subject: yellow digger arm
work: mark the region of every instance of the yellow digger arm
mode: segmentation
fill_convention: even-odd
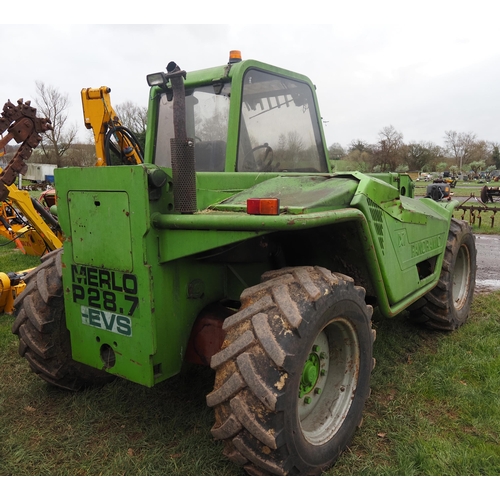
[[[46,246],[50,251],[60,248],[62,245],[62,235],[61,230],[56,220],[43,207],[37,200],[32,199],[28,192],[19,189],[13,184],[6,187],[8,194],[8,199],[15,208],[26,217],[29,223],[43,239]],[[35,205],[40,204],[37,210]],[[0,175],[3,170],[0,167]],[[49,227],[49,223],[53,228]]]
[[[97,157],[96,166],[104,166],[108,164],[106,157],[107,144],[113,136],[117,150],[120,154],[125,157],[127,163],[132,164],[138,164],[143,163],[143,159],[139,146],[132,138],[129,133],[122,125],[118,117],[111,104],[110,97],[111,88],[103,86],[99,88],[90,88],[82,89],[81,94],[85,125],[87,129],[92,129],[94,134],[96,157]]]

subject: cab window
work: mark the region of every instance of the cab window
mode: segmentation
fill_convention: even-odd
[[[304,83],[276,75],[252,69],[245,74],[243,88],[237,167],[239,171],[328,172],[311,89]]]

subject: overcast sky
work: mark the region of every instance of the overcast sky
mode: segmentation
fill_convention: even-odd
[[[165,70],[167,63],[173,59],[186,71],[227,63],[229,50],[240,49],[244,59],[256,59],[308,75],[316,86],[328,145],[339,141],[344,147],[356,138],[374,144],[382,127],[391,125],[404,135],[404,141],[431,141],[443,146],[445,130],[475,133],[479,139],[500,142],[500,8],[494,0],[468,2],[441,0],[402,1],[374,0],[370,2],[322,2],[315,8],[315,2],[289,2],[273,8],[270,2],[251,2],[238,9],[237,4],[212,2],[204,3],[212,11],[220,11],[219,22],[228,23],[232,17],[235,21],[276,22],[281,24],[204,24],[215,20],[213,14],[206,14],[187,2],[177,14],[167,2],[148,2],[148,13],[126,12],[119,6],[103,7],[102,3],[80,4],[71,20],[88,24],[67,25],[69,18],[58,24],[0,25],[1,59],[0,106],[9,99],[14,103],[20,98],[35,100],[35,81],[39,80],[68,94],[71,101],[70,121],[78,124],[82,141],[87,139],[81,111],[80,90],[85,87],[110,86],[113,106],[129,100],[146,107],[148,97],[147,74]],[[53,17],[45,2],[34,3],[27,10],[23,1],[22,10],[8,18],[21,20],[27,11],[30,21],[44,22]],[[95,21],[149,22],[165,20],[199,23],[167,25],[133,24],[90,24]],[[300,21],[328,21],[332,24],[292,24]]]

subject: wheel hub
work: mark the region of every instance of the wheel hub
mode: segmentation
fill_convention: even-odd
[[[305,395],[311,392],[314,388],[318,380],[320,372],[320,361],[319,356],[315,353],[311,353],[309,357],[304,366],[299,391],[299,398],[301,398]]]

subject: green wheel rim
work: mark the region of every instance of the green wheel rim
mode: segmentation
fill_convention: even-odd
[[[329,441],[337,432],[344,421],[351,406],[357,385],[360,353],[356,330],[353,324],[344,319],[340,318],[329,323],[318,335],[305,362],[299,387],[298,402],[298,415],[302,432],[306,440],[315,445],[320,445]]]

